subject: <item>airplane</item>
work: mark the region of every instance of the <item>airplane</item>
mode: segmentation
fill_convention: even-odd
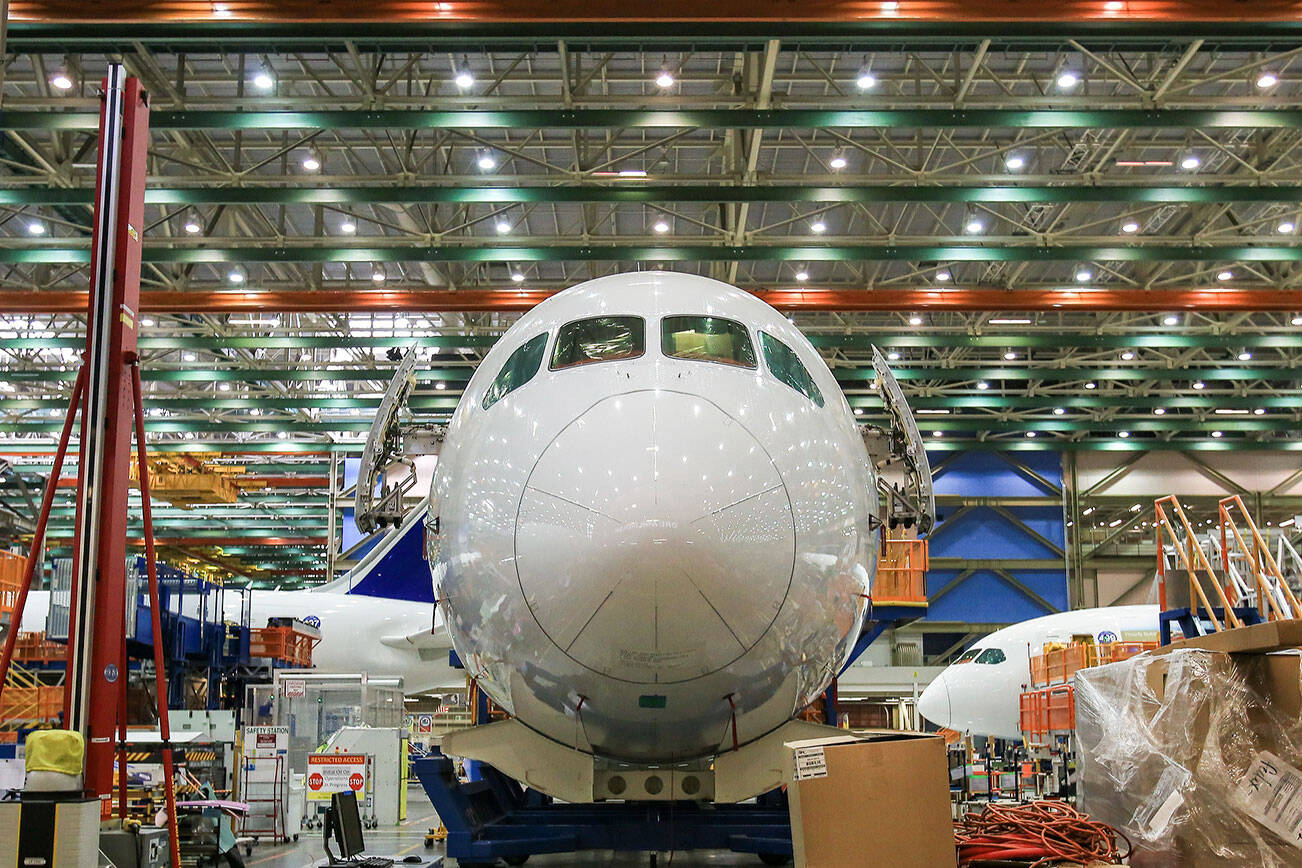
[[[603,762],[645,768],[667,763],[716,764],[716,777],[734,753],[775,734],[823,692],[851,654],[867,614],[881,521],[876,471],[850,407],[827,365],[793,323],[763,301],[730,285],[691,274],[646,272],[598,278],[558,293],[520,317],[479,364],[447,426],[430,490],[426,537],[438,605],[467,673],[512,719],[444,737],[444,752],[490,762],[509,775],[570,801],[594,799],[586,785]]]
[[[1075,636],[1090,635],[1098,642],[1133,641],[1155,641],[1158,636],[1159,605],[1134,605],[1075,610],[1047,615],[1005,627],[976,642],[929,684],[917,700],[918,713],[936,726],[966,734],[1016,740],[1023,738],[1019,725],[1019,697],[1030,681],[1030,655],[1039,653],[1047,642],[1069,643]]]
[[[418,510],[409,522],[387,534],[353,572],[329,584],[306,590],[249,590],[250,627],[265,626],[270,619],[293,617],[320,629],[322,637],[311,655],[314,673],[367,673],[375,676],[402,677],[405,692],[411,694],[444,688],[464,688],[464,675],[448,665],[450,644],[443,634],[427,584],[407,582],[406,593],[394,590],[392,577],[424,573],[420,520],[422,513]],[[44,632],[50,605],[50,591],[30,591],[21,624],[21,631]],[[236,622],[241,618],[242,596],[229,592],[223,596],[226,620]]]

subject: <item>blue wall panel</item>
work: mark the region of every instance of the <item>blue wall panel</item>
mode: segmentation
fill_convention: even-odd
[[[1002,506],[1016,521],[988,506],[957,507],[939,506],[939,524],[931,536],[930,557],[970,560],[973,573],[937,597],[962,571],[958,569],[933,570],[928,573],[929,620],[989,623],[1010,623],[1068,608],[1066,570],[1019,568],[1015,563],[1003,565],[1006,572],[1032,592],[1031,596],[990,569],[981,567],[980,561],[1059,560],[1066,539],[1062,506]],[[936,494],[985,498],[1014,497],[1059,497],[1062,478],[1060,454],[1047,452],[1019,453],[1007,456],[1051,483],[1048,487],[1014,468],[1001,452],[972,452],[954,456],[942,454],[932,456]],[[1028,528],[1048,541],[1038,540]]]

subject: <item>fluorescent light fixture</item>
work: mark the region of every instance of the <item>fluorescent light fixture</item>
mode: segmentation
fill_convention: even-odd
[[[1032,319],[1027,318],[993,318],[988,321],[989,324],[996,325],[1017,325],[1030,324]]]
[[[646,170],[636,169],[627,169],[618,171],[618,177],[631,178],[644,178],[648,176]]]
[[[948,409],[932,408],[927,408],[914,411],[916,415],[948,415],[952,412]]]
[[[1214,411],[1216,415],[1230,416],[1249,415],[1250,411],[1246,409],[1232,408],[1218,408]]]
[[[1108,527],[1114,528],[1122,524],[1122,519],[1118,518],[1108,523]]]

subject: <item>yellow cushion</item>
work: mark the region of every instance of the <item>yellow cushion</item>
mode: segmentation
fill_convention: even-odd
[[[63,730],[43,730],[30,733],[27,737],[25,745],[26,772],[56,772],[75,776],[82,774],[84,765],[84,737],[78,732]]]

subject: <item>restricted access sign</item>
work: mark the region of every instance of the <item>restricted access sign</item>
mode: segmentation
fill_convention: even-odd
[[[309,754],[306,781],[307,799],[312,800],[328,800],[332,793],[350,791],[362,795],[366,788],[366,755],[332,754]]]

